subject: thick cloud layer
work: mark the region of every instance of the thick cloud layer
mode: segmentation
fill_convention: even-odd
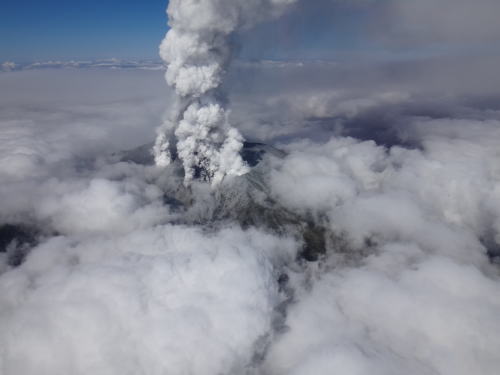
[[[273,266],[287,242],[255,232],[229,229],[214,235],[204,235],[200,230],[180,227],[161,226],[135,231],[118,238],[103,236],[81,237],[77,240],[57,236],[37,248],[19,271],[3,274],[1,286],[2,317],[0,325],[2,348],[1,367],[5,374],[71,374],[92,372],[106,374],[132,374],[193,373],[202,374],[241,373],[252,364],[253,355],[260,350],[256,344],[263,345],[272,322],[273,308],[279,301]]]
[[[129,152],[116,152],[149,142],[167,100],[160,72],[40,71],[1,73],[0,108],[0,374],[60,374],[277,374],[497,374],[500,366],[499,345],[500,163],[498,151],[500,122],[495,58],[459,61],[438,59],[386,64],[345,66],[338,63],[237,63],[227,76],[233,107],[230,119],[248,139],[268,144],[245,148],[242,155],[254,165],[247,175],[226,177],[215,189],[196,180],[184,188],[183,164],[175,161],[163,169],[153,165],[149,144]]]

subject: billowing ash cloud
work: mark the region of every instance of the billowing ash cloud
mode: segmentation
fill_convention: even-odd
[[[188,185],[196,173],[203,179],[218,183],[227,175],[242,175],[249,171],[240,155],[243,139],[239,131],[228,124],[224,95],[219,90],[233,53],[231,42],[231,38],[236,31],[251,27],[261,20],[278,15],[295,0],[174,0],[169,3],[167,11],[171,28],[160,46],[160,55],[167,65],[166,81],[175,89],[178,96],[178,102],[170,118],[164,126],[160,128],[154,149],[156,164],[163,166],[168,165],[172,158],[169,139],[173,130],[176,138],[175,151],[184,164],[185,182]]]
[[[500,2],[493,0],[479,0],[472,2],[465,0],[424,0],[411,2],[391,0],[382,5],[385,15],[382,21],[389,22],[391,26],[388,31],[387,24],[378,26],[388,32],[389,38],[393,38],[400,43],[403,41],[412,43],[419,42],[443,42],[466,43],[473,41],[480,44],[499,41],[500,27],[495,17],[500,11]]]

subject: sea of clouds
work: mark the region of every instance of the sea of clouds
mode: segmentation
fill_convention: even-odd
[[[172,94],[164,85],[161,71],[26,71],[2,73],[0,133],[0,217],[2,225],[19,225],[32,231],[32,242],[13,239],[0,254],[0,371],[4,374],[332,374],[496,374],[500,365],[500,317],[498,253],[500,241],[500,112],[493,89],[472,89],[469,83],[450,85],[444,94],[432,78],[426,81],[412,75],[414,65],[403,63],[366,67],[347,67],[329,63],[283,64],[238,63],[230,73],[228,85],[233,85],[231,120],[249,140],[271,144],[284,153],[266,153],[258,167],[265,197],[288,211],[322,225],[334,238],[317,261],[307,262],[298,257],[304,242],[294,229],[277,231],[265,225],[242,226],[231,218],[216,225],[206,218],[213,205],[241,188],[241,177],[228,178],[215,190],[195,181],[188,210],[181,210],[164,196],[182,188],[182,177],[175,168],[120,161],[119,152],[151,141]],[[433,62],[419,62],[421,75],[451,81]],[[454,66],[454,70],[469,69],[466,62]],[[22,260],[13,264],[12,256],[21,252]],[[392,70],[400,75],[398,82],[390,80]],[[328,82],[340,77],[334,90]],[[477,72],[476,83],[485,74]]]

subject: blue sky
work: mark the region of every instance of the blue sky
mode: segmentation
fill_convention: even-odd
[[[463,0],[459,4],[454,0],[423,0],[415,1],[385,0],[367,1],[351,0],[303,0],[285,17],[260,26],[244,35],[240,35],[241,57],[245,59],[314,59],[411,58],[447,54],[461,54],[492,53],[498,50],[500,30],[496,18],[500,5],[493,0],[480,0],[489,6],[480,7]],[[128,59],[158,59],[158,46],[168,28],[165,10],[169,0],[88,0],[79,2],[58,0],[27,0],[22,2],[14,0],[4,0],[0,17],[0,61],[30,62],[44,60],[90,60],[111,58]]]
[[[0,17],[0,61],[11,60],[18,62],[27,62],[39,60],[100,59],[107,58],[158,59],[158,46],[167,29],[165,11],[168,0],[133,1],[129,0],[90,0],[82,2],[55,0],[38,1],[32,0],[23,1],[5,0]],[[306,8],[298,9],[289,16],[280,21],[274,21],[258,28],[251,33],[242,36],[242,57],[251,59],[266,58],[331,58],[336,52],[355,49],[364,43],[359,31],[363,13],[352,9],[327,8],[316,6],[309,6]]]
[[[145,1],[129,0],[98,0],[78,1],[56,0],[29,0],[25,1],[11,0],[4,0],[0,17],[0,60],[27,61],[53,59],[90,59],[115,57],[120,58],[156,58],[158,45],[166,30],[166,0],[149,0]]]

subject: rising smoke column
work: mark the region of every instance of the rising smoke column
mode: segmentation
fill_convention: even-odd
[[[225,98],[220,88],[232,56],[231,38],[237,31],[248,28],[265,19],[278,16],[296,0],[171,0],[167,9],[170,28],[160,46],[160,55],[167,65],[166,79],[168,84],[174,88],[178,97],[172,115],[160,129],[154,148],[155,161],[158,166],[167,166],[171,160],[171,144],[172,132],[176,139],[175,151],[182,161],[185,172],[185,184],[189,184],[197,172],[201,178],[216,184],[222,180],[225,175],[241,175],[247,172],[248,168],[240,156],[243,138],[239,131],[229,125]]]

